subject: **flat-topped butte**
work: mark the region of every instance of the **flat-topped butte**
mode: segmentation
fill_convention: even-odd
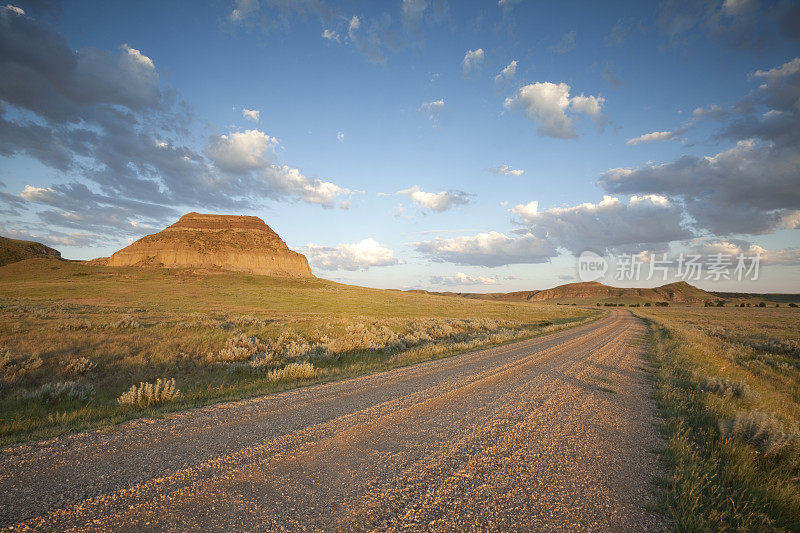
[[[112,255],[106,263],[110,266],[149,266],[173,268],[196,268],[230,270],[254,274],[285,277],[314,277],[305,256],[289,249],[283,240],[261,218],[249,216],[201,214],[193,212],[182,216],[179,221],[160,232],[146,236]]]

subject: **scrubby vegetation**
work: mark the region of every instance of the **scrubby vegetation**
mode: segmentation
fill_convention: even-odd
[[[737,398],[750,399],[754,397],[754,394],[745,382],[721,377],[710,377],[705,379],[701,387],[704,390],[712,392],[726,398],[736,397]]]
[[[117,403],[124,406],[147,406],[176,399],[180,394],[180,390],[176,388],[175,379],[163,379],[159,378],[153,383],[140,382],[138,385],[134,385],[117,398]]]
[[[667,481],[664,500],[678,531],[800,531],[800,438],[797,431],[800,418],[800,353],[798,346],[800,315],[794,308],[767,308],[710,307],[636,310],[637,314],[650,320],[655,393],[664,420],[663,429],[669,444],[665,454],[673,474]]]
[[[42,261],[22,268],[15,264],[0,268],[0,371],[0,444],[37,437],[223,400],[239,398],[386,369],[543,334],[591,319],[599,313],[583,309],[466,299],[357,288],[316,279],[283,280],[232,273],[201,273],[176,270],[115,269],[74,263]]]
[[[30,400],[42,402],[48,404],[52,403],[77,401],[83,403],[90,401],[94,395],[94,388],[91,384],[71,381],[65,381],[54,383],[46,383],[37,389],[20,393],[19,396],[25,400],[30,401]]]
[[[282,381],[299,380],[313,378],[316,374],[316,370],[312,364],[308,362],[304,362],[302,363],[290,363],[283,367],[268,372],[268,379],[271,381]]]
[[[765,456],[774,456],[787,454],[790,462],[796,462],[799,441],[796,429],[787,430],[782,422],[770,414],[758,411],[738,411],[732,419],[720,422],[720,433],[723,438],[734,439],[751,445]]]

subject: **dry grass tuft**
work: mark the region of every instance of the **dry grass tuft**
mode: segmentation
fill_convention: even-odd
[[[63,401],[73,401],[86,402],[91,401],[95,393],[95,389],[91,384],[87,383],[71,381],[44,384],[39,388],[33,391],[29,391],[21,394],[22,398],[27,401],[39,401],[43,403],[55,403]]]
[[[712,377],[705,380],[701,387],[704,390],[718,395],[724,398],[730,398],[753,399],[756,395],[745,382],[722,377]]]
[[[250,337],[242,335],[238,335],[228,339],[224,347],[216,353],[210,351],[207,356],[207,360],[211,362],[230,362],[243,361],[257,355],[263,355],[267,349],[267,344],[255,337]]]
[[[789,355],[795,358],[800,358],[800,340],[792,339],[780,339],[773,338],[758,342],[754,342],[750,344],[754,349],[761,352],[785,355]]]
[[[146,406],[154,404],[173,400],[180,395],[180,391],[175,387],[175,378],[164,380],[160,378],[154,383],[150,383],[140,382],[139,385],[134,385],[120,396],[117,401],[120,405],[137,406]]]
[[[758,411],[739,411],[733,418],[719,423],[720,433],[724,438],[731,438],[752,445],[765,455],[778,455],[788,451],[796,454],[800,438],[795,430],[786,431],[780,421],[770,414]]]
[[[66,361],[64,364],[64,374],[71,375],[79,376],[84,375],[96,367],[96,363],[85,357],[79,357]]]
[[[317,371],[314,366],[314,365],[308,362],[302,363],[290,363],[282,368],[270,371],[267,376],[270,381],[286,381],[307,379],[311,379],[317,375]]]
[[[105,324],[101,327],[104,329],[133,329],[140,328],[141,326],[135,317],[128,315],[122,317],[118,320]]]
[[[7,349],[0,359],[0,371],[2,371],[2,381],[6,384],[13,384],[25,377],[42,366],[43,362],[39,356],[23,357],[14,354]]]

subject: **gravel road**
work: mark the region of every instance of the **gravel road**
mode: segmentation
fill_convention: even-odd
[[[653,450],[663,447],[654,427],[650,391],[642,359],[643,323],[624,310],[612,310],[607,317],[586,325],[521,342],[377,374],[262,397],[176,413],[165,418],[131,421],[110,432],[97,430],[6,448],[0,457],[0,528],[19,530],[139,531],[410,530],[524,530],[665,531],[664,518],[645,510],[653,498],[653,478],[664,474]]]

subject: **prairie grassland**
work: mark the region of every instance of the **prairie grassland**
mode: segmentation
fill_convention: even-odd
[[[31,260],[0,267],[0,440],[2,444],[46,436],[207,403],[258,395],[395,367],[539,335],[592,319],[599,313],[589,310],[422,295],[349,286],[318,279],[286,280],[241,274],[154,269],[117,269],[81,263]]]
[[[800,339],[800,308],[684,308],[637,309],[635,313],[650,320],[656,399],[664,417],[664,431],[669,444],[665,455],[673,471],[665,487],[665,503],[679,531],[800,531]]]

